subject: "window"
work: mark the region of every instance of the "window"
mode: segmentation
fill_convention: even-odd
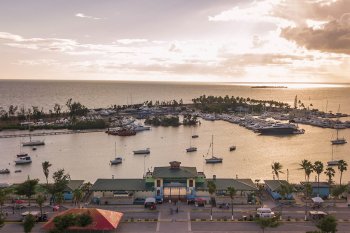
[[[193,180],[189,180],[189,187],[193,187]]]
[[[157,180],[157,187],[160,187],[161,185],[161,180]]]

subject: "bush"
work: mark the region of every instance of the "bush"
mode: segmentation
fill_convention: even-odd
[[[31,232],[35,224],[36,220],[36,218],[32,215],[30,214],[26,216],[23,223],[24,231],[26,233],[27,233]]]

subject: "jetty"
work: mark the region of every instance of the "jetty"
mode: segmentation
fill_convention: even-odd
[[[12,134],[10,134],[0,135],[0,139],[3,138],[14,138],[18,137],[41,136],[51,136],[60,135],[71,134],[86,133],[101,132],[105,132],[105,129],[93,129],[89,130],[79,130],[61,131],[46,132],[30,133]]]

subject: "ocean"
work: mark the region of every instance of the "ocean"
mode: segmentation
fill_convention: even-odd
[[[22,138],[0,139],[0,169],[9,168],[12,172],[8,175],[0,175],[0,183],[6,182],[11,183],[23,181],[28,176],[44,181],[41,163],[46,160],[54,165],[49,169],[51,173],[58,169],[63,168],[70,174],[72,179],[81,179],[92,182],[99,178],[141,178],[145,171],[151,170],[156,166],[167,166],[170,161],[177,160],[185,166],[196,166],[198,171],[204,171],[207,177],[216,176],[222,178],[231,178],[272,179],[271,163],[280,162],[283,166],[284,174],[281,174],[280,179],[289,179],[292,183],[304,180],[304,175],[298,164],[304,159],[314,161],[319,160],[325,163],[331,159],[332,151],[330,140],[335,136],[335,130],[303,125],[299,125],[306,130],[305,134],[279,137],[271,136],[260,136],[240,126],[221,121],[210,122],[202,120],[202,124],[194,128],[182,126],[178,127],[152,127],[152,130],[139,133],[131,137],[120,137],[110,136],[104,133],[94,133],[48,136],[44,137],[46,144],[35,151],[20,147]],[[286,84],[288,88],[251,88],[251,84],[217,84],[114,82],[90,81],[0,81],[0,107],[7,109],[10,104],[27,107],[37,106],[47,111],[57,103],[64,105],[68,98],[72,98],[90,108],[107,107],[115,104],[120,105],[141,103],[147,100],[154,100],[166,101],[174,99],[178,100],[182,99],[184,103],[190,103],[192,99],[201,95],[232,96],[250,97],[256,99],[284,101],[293,104],[296,95],[307,106],[312,106],[321,110],[337,112],[339,107],[341,112],[350,114],[350,86],[329,84],[325,85]],[[31,165],[18,167],[13,164],[19,151],[28,152],[34,161]],[[210,156],[209,145],[214,134],[214,156],[223,157],[223,164],[204,164],[204,158]],[[348,161],[349,148],[349,144],[332,147],[334,159],[343,159]],[[117,156],[123,157],[123,164],[111,167],[108,162],[115,157],[115,142],[117,146]],[[151,151],[151,155],[133,155],[132,151],[149,147]],[[350,141],[350,129],[343,129],[338,133]],[[192,153],[184,152],[190,144],[197,146],[199,151]],[[345,172],[343,180],[347,182],[350,177],[350,172]],[[228,151],[231,145],[237,145],[237,150],[232,152]],[[192,132],[198,134],[199,138],[190,140]],[[13,173],[17,169],[21,169],[22,173]],[[326,176],[322,173],[321,180],[326,180]],[[334,179],[339,180],[339,171]],[[9,134],[3,130],[0,134]],[[314,180],[315,174],[310,178]]]

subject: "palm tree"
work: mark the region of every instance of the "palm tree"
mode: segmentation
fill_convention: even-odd
[[[325,174],[327,175],[328,179],[328,183],[331,184],[333,183],[332,178],[333,177],[335,176],[335,170],[331,167],[327,167],[324,173]]]
[[[211,205],[210,220],[214,219],[212,217],[212,211],[215,198],[212,196],[215,194],[216,190],[216,184],[212,181],[208,181],[207,183],[208,191],[211,197]]]
[[[227,190],[231,199],[231,220],[233,220],[233,201],[235,194],[236,196],[236,191],[234,187],[228,187],[228,188]]]
[[[271,166],[271,167],[273,171],[272,170],[273,175],[275,175],[279,181],[279,174],[281,173],[283,174],[282,170],[281,172],[282,168],[282,165],[278,162],[274,162]]]
[[[80,209],[80,201],[82,200],[83,196],[83,191],[80,189],[75,189],[73,192],[73,196],[74,204],[77,205],[78,203],[79,207]]]
[[[343,160],[339,160],[338,167],[339,172],[340,170],[340,184],[341,186],[342,176],[343,172],[347,170],[347,166],[348,166],[347,162]]]
[[[44,174],[45,175],[47,184],[48,184],[49,169],[49,167],[50,167],[53,165],[48,162],[50,161],[46,161],[42,163],[42,166]]]
[[[313,170],[312,167],[313,167],[311,162],[308,160],[304,159],[304,161],[303,159],[299,165],[300,165],[300,169],[299,167],[300,170],[304,170],[305,176],[305,181],[309,181],[309,177]]]
[[[318,191],[318,197],[319,195],[319,177],[322,172],[323,172],[324,166],[322,162],[321,161],[317,161],[314,163],[313,170],[317,173]]]
[[[36,198],[36,203],[39,205],[41,216],[42,219],[43,213],[42,208],[45,201],[46,201],[46,197],[44,195],[40,194],[38,194]]]

